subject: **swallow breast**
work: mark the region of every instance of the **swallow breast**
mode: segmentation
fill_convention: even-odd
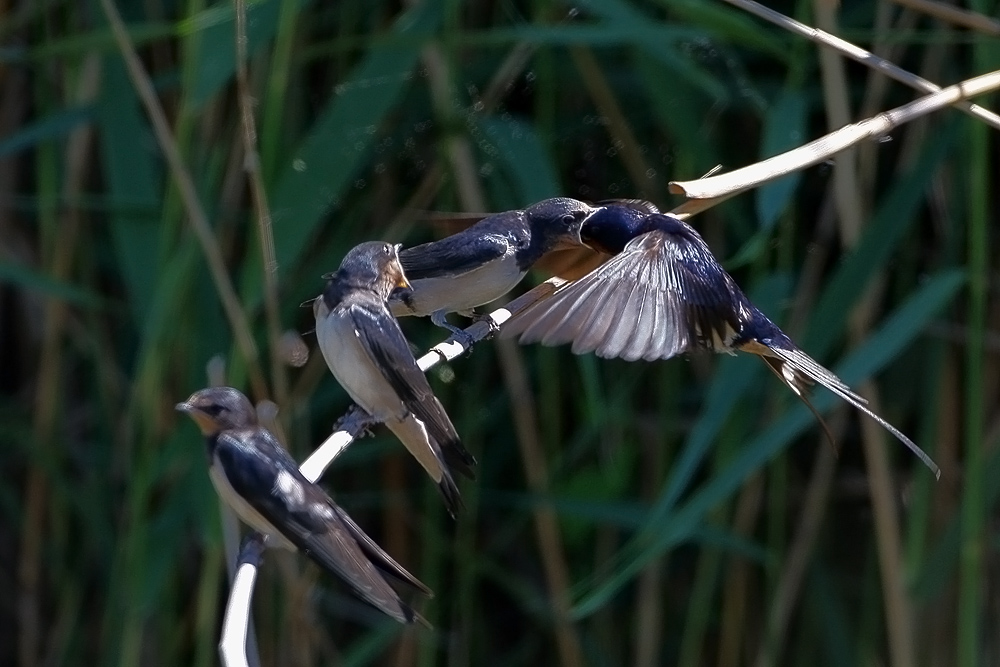
[[[379,422],[402,420],[408,412],[400,399],[359,340],[359,334],[349,313],[339,310],[335,310],[326,317],[317,320],[316,334],[321,352],[332,373],[351,398],[356,403]]]

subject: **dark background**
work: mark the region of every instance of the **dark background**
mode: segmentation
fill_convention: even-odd
[[[873,400],[873,407],[931,453],[944,471],[938,483],[895,440],[820,389],[815,394],[839,443],[839,458],[794,396],[753,359],[698,357],[634,364],[488,342],[430,375],[436,391],[479,464],[479,480],[460,484],[467,510],[453,523],[421,469],[383,429],[352,447],[324,478],[324,485],[375,539],[438,594],[420,608],[438,631],[409,633],[359,603],[300,556],[268,553],[257,589],[254,614],[264,664],[564,665],[970,665],[1000,663],[996,502],[998,490],[998,302],[996,297],[997,131],[955,110],[946,109],[836,158],[837,169],[855,168],[838,186],[832,161],[738,197],[691,220],[747,293],[807,351]],[[207,383],[206,361],[222,354],[228,381],[256,398],[275,398],[290,449],[300,461],[326,436],[349,402],[316,353],[303,369],[273,368],[278,343],[266,327],[259,239],[245,175],[234,66],[234,9],[227,2],[118,1],[159,97],[262,356],[250,364],[238,348],[181,197],[98,1],[12,0],[0,4],[0,593],[0,665],[214,665],[226,584],[217,506],[198,432],[172,405]],[[510,210],[550,196],[650,198],[666,210],[682,202],[665,184],[751,163],[918,96],[854,63],[820,62],[819,48],[719,1],[430,3],[263,1],[249,9],[250,69],[264,186],[274,220],[281,329],[298,331],[312,349],[310,300],[351,245],[376,238],[413,244],[455,229],[426,213]],[[836,10],[836,33],[944,86],[999,67],[995,33],[949,25],[892,4],[848,1]],[[420,350],[444,338],[429,322],[413,320],[403,328]],[[813,26],[823,21],[823,2],[775,5]],[[493,91],[490,83],[515,51],[526,57]],[[995,2],[974,4],[979,17],[997,17]]]

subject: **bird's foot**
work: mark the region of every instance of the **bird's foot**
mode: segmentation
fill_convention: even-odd
[[[344,414],[334,423],[333,428],[334,432],[347,428],[350,430],[356,430],[355,438],[358,439],[374,435],[371,429],[372,423],[370,415],[356,404],[352,404]]]
[[[445,315],[441,310],[431,315],[431,320],[434,324],[451,332],[453,340],[461,345],[465,350],[467,354],[471,353],[475,340],[473,336],[462,329],[447,322]]]
[[[251,563],[257,566],[262,562],[263,554],[265,547],[265,538],[260,532],[252,532],[245,536],[242,542],[238,555],[238,563]]]
[[[489,327],[489,332],[486,337],[486,339],[490,339],[500,332],[500,326],[489,313],[478,313],[472,312],[471,317],[474,323],[485,322]]]

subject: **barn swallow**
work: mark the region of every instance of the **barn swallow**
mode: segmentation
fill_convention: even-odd
[[[546,199],[522,210],[506,211],[489,216],[467,229],[442,239],[402,250],[398,255],[412,289],[395,292],[390,300],[391,313],[397,317],[409,315],[430,316],[434,323],[460,335],[462,331],[445,322],[445,314],[454,311],[470,317],[475,307],[486,304],[504,295],[517,285],[536,261],[551,251],[580,246],[580,227],[597,209],[583,202],[568,198]]]
[[[187,413],[196,423],[205,437],[210,465],[209,474],[218,494],[247,525],[268,537],[268,541],[286,549],[303,551],[323,569],[345,581],[357,596],[401,623],[426,622],[402,600],[386,579],[432,597],[431,591],[383,551],[321,488],[304,477],[291,457],[271,432],[259,425],[254,408],[243,394],[231,387],[214,387],[195,392],[185,401],[176,405],[177,410]]]
[[[817,382],[869,416],[908,447],[937,477],[941,473],[930,457],[906,436],[866,406],[867,400],[850,389],[844,382],[805,353],[746,297],[742,290],[718,262],[700,235],[689,225],[673,215],[659,213],[652,204],[638,200],[605,205],[581,227],[581,242],[613,258],[582,278],[562,286],[549,297],[509,320],[501,330],[502,337],[520,336],[520,343],[540,342],[548,346],[571,343],[574,354],[594,352],[600,357],[651,361],[701,349],[734,354],[736,350],[756,354],[803,401],[832,437],[804,391]]]
[[[398,246],[379,242],[362,243],[347,253],[338,271],[330,275],[323,294],[314,301],[315,329],[320,350],[332,373],[354,401],[374,418],[386,424],[438,485],[453,518],[462,502],[452,474],[453,469],[474,480],[472,467],[477,462],[464,447],[442,405],[434,395],[424,373],[420,370],[398,323],[389,310],[387,300],[394,289],[411,289],[398,257]]]

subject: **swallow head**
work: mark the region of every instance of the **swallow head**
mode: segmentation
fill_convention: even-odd
[[[176,405],[175,409],[189,415],[196,423],[204,435],[214,435],[224,430],[244,427],[256,424],[256,414],[249,400],[239,391],[230,387],[211,387],[194,392],[187,400]]]
[[[625,203],[610,203],[600,207],[594,214],[588,217],[580,229],[581,244],[603,253],[614,255],[619,254],[630,241],[645,230],[643,224],[649,214]]]
[[[578,200],[560,197],[544,200],[525,209],[525,213],[530,221],[533,235],[542,235],[551,245],[550,250],[557,250],[578,247],[583,243],[581,239],[581,229],[587,220],[600,209]]]
[[[411,290],[398,256],[400,245],[381,242],[367,242],[354,247],[344,258],[334,279],[357,288],[372,289],[382,298],[387,300],[390,294],[396,289]]]

